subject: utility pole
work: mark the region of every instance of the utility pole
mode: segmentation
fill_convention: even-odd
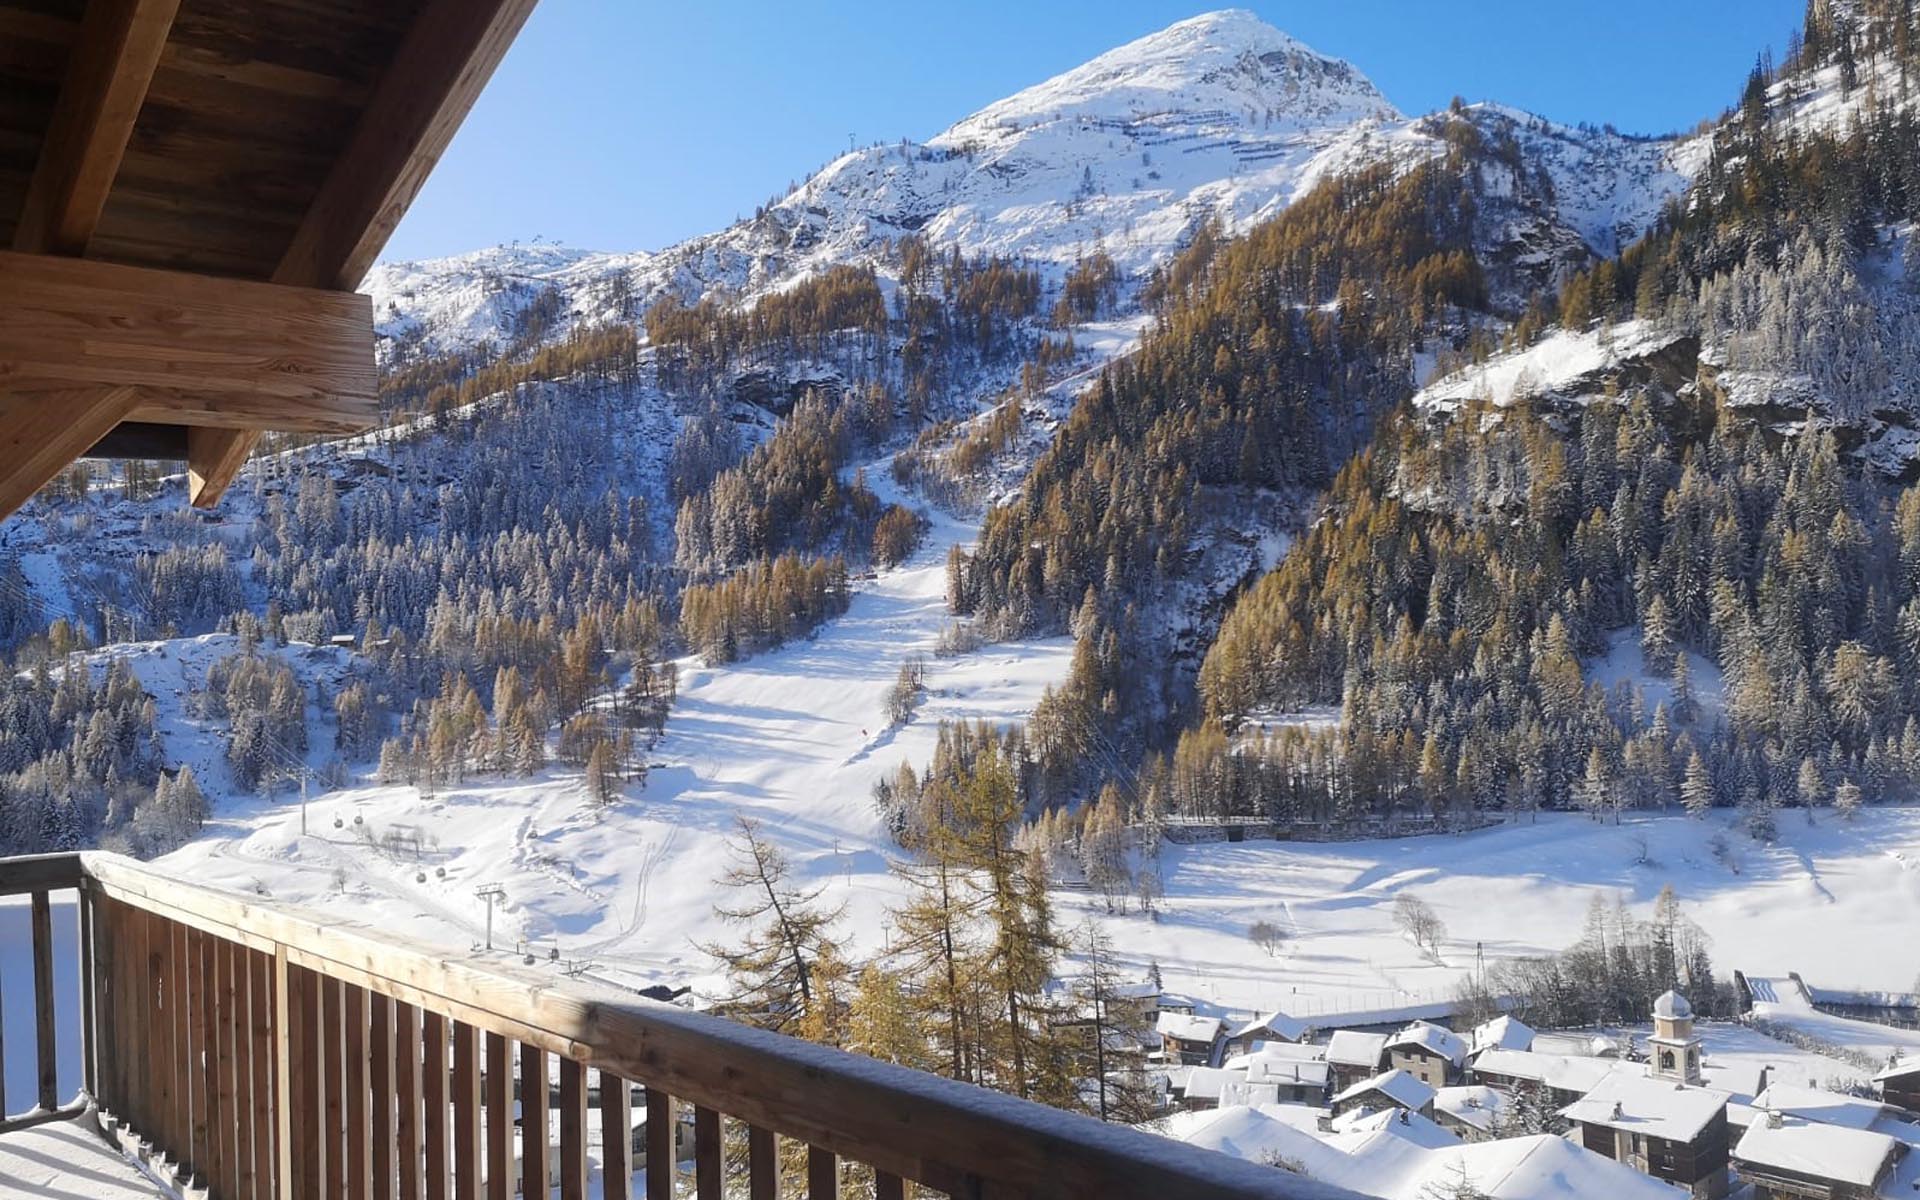
[[[485,947],[488,951],[492,951],[493,916],[495,901],[504,899],[506,895],[503,885],[495,883],[484,885],[477,889],[475,894],[486,902],[487,908]]]

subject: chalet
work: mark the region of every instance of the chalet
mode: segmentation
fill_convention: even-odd
[[[1729,1135],[1726,1094],[1665,1078],[1642,1077],[1615,1071],[1586,1096],[1561,1110],[1561,1115],[1575,1127],[1574,1137],[1581,1145],[1663,1181],[1690,1189],[1699,1200],[1717,1200],[1728,1192]]]
[[[1553,1105],[1563,1107],[1585,1096],[1603,1079],[1617,1072],[1633,1075],[1645,1075],[1645,1066],[1610,1059],[1493,1048],[1476,1055],[1466,1073],[1468,1082],[1493,1087],[1515,1095],[1523,1089],[1532,1090]]]
[[[1223,1043],[1222,1035],[1224,1023],[1220,1018],[1198,1016],[1163,1010],[1158,1015],[1155,1028],[1167,1061],[1191,1066],[1212,1067],[1218,1062]]]
[[[1386,1045],[1387,1066],[1406,1071],[1433,1089],[1458,1081],[1466,1062],[1467,1048],[1465,1041],[1447,1028],[1425,1021],[1416,1021],[1388,1038]]]
[[[1343,1090],[1380,1073],[1386,1053],[1387,1035],[1347,1030],[1333,1032],[1326,1048],[1325,1058],[1331,1069],[1331,1086],[1336,1090]]]
[[[1920,1112],[1920,1055],[1911,1055],[1903,1059],[1897,1058],[1873,1076],[1873,1081],[1879,1088],[1883,1099],[1887,1104],[1913,1112]]]
[[[1531,1050],[1535,1035],[1531,1028],[1510,1015],[1501,1015],[1474,1028],[1467,1037],[1470,1054],[1477,1054],[1485,1050],[1494,1048],[1524,1051]]]
[[[1328,1064],[1318,1060],[1295,1060],[1258,1055],[1248,1064],[1244,1078],[1248,1084],[1272,1087],[1276,1091],[1274,1102],[1317,1106],[1325,1103],[1329,1088],[1330,1074]]]
[[[1190,1111],[1201,1111],[1222,1106],[1223,1095],[1230,1084],[1244,1083],[1244,1077],[1238,1073],[1203,1065],[1189,1068],[1174,1082],[1174,1097],[1177,1107]]]
[[[1304,1022],[1283,1012],[1277,1011],[1262,1016],[1258,1016],[1236,1029],[1231,1037],[1232,1044],[1242,1053],[1251,1052],[1258,1043],[1271,1042],[1302,1043],[1311,1032],[1311,1027]]]
[[[1499,1135],[1497,1127],[1510,1100],[1509,1094],[1484,1085],[1464,1085],[1440,1088],[1436,1091],[1433,1114],[1436,1124],[1467,1142],[1491,1140]]]
[[[1393,1107],[1401,1108],[1432,1118],[1435,1090],[1405,1070],[1393,1069],[1360,1082],[1335,1095],[1332,1100],[1333,1111],[1338,1116],[1363,1108],[1377,1110]]]
[[[1889,1113],[1888,1106],[1878,1101],[1790,1083],[1774,1083],[1754,1097],[1752,1107],[1761,1113],[1775,1113],[1820,1124],[1862,1130],[1879,1128]]]
[[[1820,1123],[1774,1111],[1765,1113],[1743,1133],[1733,1151],[1732,1162],[1742,1181],[1751,1185],[1753,1200],[1872,1200],[1909,1147],[1884,1133]]]

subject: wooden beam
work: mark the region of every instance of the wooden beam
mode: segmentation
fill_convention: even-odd
[[[384,73],[344,152],[335,162],[278,267],[274,281],[293,285],[352,289],[360,284],[532,9],[536,0],[428,0]]]
[[[0,388],[135,388],[134,419],[191,425],[352,432],[369,427],[378,416],[371,302],[365,295],[226,279],[83,260],[0,251]],[[98,431],[78,450],[83,451],[106,432]]]
[[[130,414],[139,399],[135,389],[128,387],[110,388],[81,388],[53,391],[0,392],[0,520],[10,515]]]
[[[187,447],[189,502],[192,506],[204,509],[214,507],[246,461],[259,435],[254,431],[191,426],[187,432]]]
[[[89,0],[12,244],[20,251],[83,255],[103,210],[179,6],[179,0]]]

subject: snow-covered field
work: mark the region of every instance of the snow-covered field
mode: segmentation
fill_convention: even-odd
[[[1412,1005],[1446,999],[1481,951],[1489,959],[1563,949],[1578,939],[1592,897],[1621,898],[1642,919],[1662,887],[1671,882],[1687,914],[1709,934],[1718,971],[1784,975],[1789,969],[1820,985],[1906,991],[1920,967],[1920,808],[1870,810],[1850,825],[1823,811],[1811,826],[1797,812],[1782,815],[1780,842],[1769,848],[1731,830],[1727,813],[1699,822],[1680,816],[1630,817],[1617,827],[1570,814],[1543,814],[1538,821],[1470,833],[1355,843],[1279,843],[1268,841],[1171,846],[1166,851],[1167,896],[1158,919],[1101,916],[1122,960],[1140,968],[1158,961],[1168,988],[1226,1008],[1263,1011],[1280,1008],[1301,1016]],[[1392,924],[1391,905],[1401,892],[1413,892],[1435,907],[1449,929],[1439,964],[1430,961]],[[1270,958],[1247,939],[1248,925],[1262,919],[1281,923],[1292,935],[1279,958]],[[1062,898],[1063,921],[1103,906],[1080,892]],[[1709,843],[1717,833],[1726,836],[1737,872],[1717,860]]]

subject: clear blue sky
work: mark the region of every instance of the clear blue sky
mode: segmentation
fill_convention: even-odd
[[[1120,44],[1222,3],[1134,0],[543,0],[386,250],[387,258],[427,257],[538,237],[597,250],[655,249],[723,226],[845,150],[851,133],[861,142],[929,137],[973,110]],[[1687,127],[1729,105],[1762,46],[1778,55],[1805,8],[1802,0],[1256,0],[1242,4],[1319,51],[1353,61],[1404,112],[1441,108],[1455,94],[1513,104],[1565,122],[1611,122],[1626,132],[1658,132]]]

